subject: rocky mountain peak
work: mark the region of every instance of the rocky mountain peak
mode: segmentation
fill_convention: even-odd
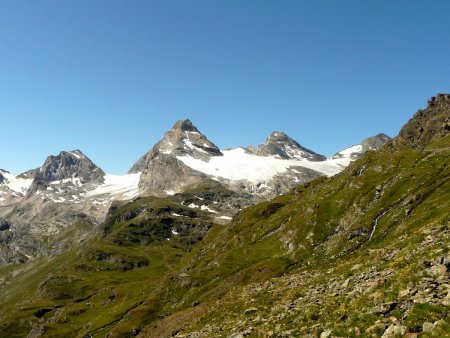
[[[396,141],[402,141],[414,148],[424,148],[431,140],[447,136],[450,132],[450,94],[439,94],[429,99],[427,108],[419,111],[410,119],[400,131],[399,135]]]
[[[166,154],[181,156],[187,155],[201,159],[206,159],[211,156],[221,156],[222,154],[219,148],[213,143],[193,125],[189,119],[177,121],[170,131],[166,132],[162,140],[156,144],[154,150]]]
[[[94,181],[103,184],[105,172],[97,166],[79,150],[74,150],[72,151],[61,151],[57,156],[49,155],[41,168],[35,173],[35,181],[46,183],[63,180],[65,179],[78,178],[84,183]]]
[[[383,133],[381,133],[374,136],[369,137],[364,140],[359,144],[350,147],[340,151],[332,156],[333,159],[341,158],[345,158],[356,159],[362,156],[365,152],[370,151],[376,150],[382,147],[383,145],[391,140],[391,137]]]
[[[183,120],[180,120],[176,122],[172,128],[172,131],[177,130],[184,132],[184,131],[199,132],[197,128],[197,127],[192,124],[191,120],[187,119]]]
[[[163,138],[149,151],[140,158],[132,167],[129,171],[129,173],[143,172],[148,168],[149,162],[160,154],[176,156],[185,156],[187,155],[197,159],[207,160],[212,156],[222,156],[221,150],[203,134],[199,130],[189,119],[176,121],[171,130],[165,133]]]
[[[371,150],[376,150],[383,146],[386,143],[391,140],[391,137],[383,133],[381,133],[374,136],[366,138],[365,140],[361,142],[362,150],[364,152]]]
[[[428,101],[428,107],[439,107],[448,109],[450,106],[450,94],[449,94],[440,93],[435,96],[430,98]]]
[[[321,161],[326,159],[326,157],[322,155],[316,153],[302,146],[296,141],[283,132],[277,131],[273,131],[267,138],[265,143],[259,146],[256,151],[256,155],[267,156],[273,156],[278,157],[284,159],[298,159],[296,160],[306,159],[312,161]]]

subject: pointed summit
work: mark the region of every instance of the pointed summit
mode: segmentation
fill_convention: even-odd
[[[47,183],[50,182],[74,178],[80,178],[82,183],[94,181],[101,183],[103,183],[105,172],[97,166],[79,150],[75,150],[71,151],[61,151],[57,156],[49,155],[41,168],[37,172],[35,178],[36,181]]]
[[[191,120],[187,119],[183,120],[180,120],[176,122],[172,128],[172,131],[176,130],[185,131],[198,132],[198,131],[197,127],[192,124]]]
[[[318,154],[302,146],[296,141],[284,133],[277,131],[273,131],[266,140],[265,144],[259,146],[256,151],[257,155],[268,156],[273,156],[278,157],[284,159],[295,159],[299,160],[306,159],[312,161],[321,161],[326,160],[325,156]]]
[[[190,156],[196,159],[206,160],[212,156],[222,156],[220,149],[203,134],[199,130],[189,119],[176,121],[171,130],[165,133],[163,138],[149,151],[140,158],[132,167],[128,172],[131,173],[141,172],[146,169],[148,161],[159,153],[174,156]]]
[[[221,156],[222,154],[219,149],[215,144],[208,140],[206,136],[201,133],[196,126],[194,126],[190,120],[186,119],[187,120],[181,120],[176,122],[170,131],[166,132],[162,140],[156,144],[154,149],[156,149],[160,152],[167,154],[178,156],[189,155],[195,158],[199,158],[204,159],[209,156]]]

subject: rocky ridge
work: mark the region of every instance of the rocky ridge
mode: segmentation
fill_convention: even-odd
[[[385,134],[381,133],[374,136],[368,138],[364,140],[359,144],[350,147],[345,149],[338,152],[332,156],[333,159],[342,158],[346,158],[357,159],[361,157],[365,153],[368,151],[373,151],[378,149],[391,140],[391,138]]]
[[[450,108],[450,94],[438,94],[430,99],[426,108],[417,111],[415,115],[410,119],[400,131],[398,141],[404,142],[409,146],[415,148],[422,149],[433,139],[442,137],[448,134],[450,130],[450,117],[448,112]]]
[[[296,141],[284,133],[277,131],[275,131],[270,134],[265,143],[259,146],[258,147],[255,152],[257,155],[264,156],[273,156],[278,157],[284,159],[295,159],[299,160],[306,159],[310,161],[322,161],[327,160],[325,156],[318,154],[302,146]]]
[[[248,147],[221,150],[196,128],[190,120],[181,120],[176,123],[155,146],[135,163],[129,172],[143,171],[139,184],[140,190],[146,194],[164,195],[182,191],[183,187],[192,184],[197,183],[207,178],[215,180],[238,192],[250,193],[257,197],[270,198],[288,191],[299,184],[304,183],[323,175],[331,176],[341,171],[352,159],[347,158],[328,160],[323,156],[303,147],[297,142],[282,132],[273,132],[267,139],[265,143],[256,148]]]

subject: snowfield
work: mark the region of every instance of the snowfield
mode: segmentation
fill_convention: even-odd
[[[337,153],[336,155],[340,155],[347,158],[351,156],[354,153],[361,153],[362,151],[362,145],[357,145],[350,147],[343,150]]]
[[[17,193],[24,195],[26,194],[29,188],[32,183],[33,179],[29,179],[19,178],[15,175],[5,171],[1,170],[1,174],[5,177],[6,181],[4,184],[5,185],[11,190]]]
[[[215,179],[223,178],[231,180],[247,180],[255,183],[267,180],[278,174],[284,173],[291,167],[303,167],[317,171],[327,176],[332,176],[342,171],[350,162],[349,158],[329,159],[324,161],[292,160],[281,159],[273,157],[267,157],[254,155],[247,152],[242,148],[235,148],[237,149],[221,150],[224,156],[217,156],[211,157],[209,161],[205,161],[194,158],[188,155],[184,156],[177,156],[178,159],[191,168],[211,176]]]
[[[126,199],[130,199],[138,195],[138,186],[141,173],[136,173],[121,175],[116,175],[106,174],[104,178],[105,179],[104,183],[97,187],[97,188],[86,193],[85,197],[90,197],[100,195],[115,195],[113,196],[121,195]]]

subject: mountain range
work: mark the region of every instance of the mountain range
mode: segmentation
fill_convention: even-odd
[[[6,337],[193,337],[447,337],[450,330],[450,135],[450,94],[438,94],[413,116],[393,139],[381,134],[338,152],[330,160],[306,148],[280,131],[273,132],[262,146],[220,150],[188,120],[177,122],[154,147],[137,161],[125,176],[107,175],[79,151],[63,152],[47,159],[42,167],[17,176],[1,170],[0,183],[3,215],[0,224],[0,333]]]
[[[183,192],[185,188],[213,179],[234,192],[232,199],[236,200],[236,195],[240,195],[241,204],[231,207],[223,201],[200,201],[189,203],[191,207],[209,211],[215,215],[218,221],[225,222],[242,208],[288,191],[299,184],[304,183],[323,175],[331,176],[339,172],[352,161],[368,150],[376,149],[389,140],[388,136],[381,134],[363,141],[354,152],[342,151],[342,155],[329,159],[301,146],[298,142],[281,132],[273,132],[261,146],[250,148],[220,149],[196,128],[190,120],[182,120],[175,123],[172,129],[131,167],[126,175],[108,175],[79,150],[62,151],[56,156],[50,155],[41,167],[16,176],[5,170],[0,170],[0,217],[9,225],[9,239],[0,244],[0,265],[15,261],[22,261],[39,253],[41,244],[77,220],[88,220],[93,224],[103,221],[113,201],[127,201],[142,195],[165,196]]]

